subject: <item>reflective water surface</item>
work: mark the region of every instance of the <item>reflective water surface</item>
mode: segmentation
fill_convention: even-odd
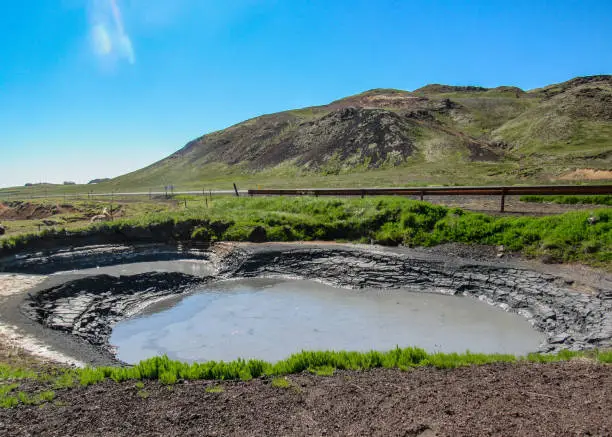
[[[197,276],[206,276],[214,274],[214,269],[210,262],[201,260],[172,260],[170,261],[158,261],[129,263],[85,269],[71,270],[63,271],[55,273],[54,275],[71,275],[75,274],[82,275],[98,275],[105,274],[114,276],[131,275],[153,272],[177,272]]]
[[[473,352],[525,354],[536,350],[545,337],[535,330],[519,315],[506,312],[471,298],[410,291],[403,289],[374,289],[352,290],[337,288],[311,281],[259,279],[215,282],[194,295],[163,302],[137,317],[120,323],[114,328],[110,341],[117,349],[119,359],[129,363],[164,353],[171,358],[185,361],[230,360],[240,357],[276,361],[301,350],[387,350],[395,347],[418,346],[430,351],[462,352],[468,349]]]

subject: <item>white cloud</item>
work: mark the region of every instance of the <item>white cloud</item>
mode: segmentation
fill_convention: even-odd
[[[132,42],[125,28],[121,11],[117,0],[90,0],[90,9],[91,36],[92,48],[95,54],[101,58],[118,59],[122,59],[126,60],[131,64],[135,64],[135,54]]]
[[[92,41],[94,52],[98,55],[104,56],[110,54],[112,50],[112,45],[110,37],[107,30],[105,26],[101,24],[97,24],[92,27]]]

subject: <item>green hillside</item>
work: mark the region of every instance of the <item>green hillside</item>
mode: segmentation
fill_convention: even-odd
[[[235,181],[242,187],[369,186],[394,185],[447,184],[554,183],[566,180],[596,180],[601,183],[612,179],[612,75],[575,78],[566,82],[528,91],[510,86],[487,88],[467,86],[429,85],[411,92],[391,89],[375,89],[321,106],[305,108],[261,116],[195,139],[170,156],[145,168],[95,186],[95,190],[128,189],[157,189],[170,184],[180,189],[227,188]]]

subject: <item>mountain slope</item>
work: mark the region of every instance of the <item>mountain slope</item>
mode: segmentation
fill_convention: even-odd
[[[508,181],[553,179],[564,172],[584,167],[612,169],[612,76],[593,76],[579,78],[527,92],[512,86],[489,88],[466,86],[428,85],[412,92],[390,89],[376,89],[335,101],[326,105],[261,116],[193,140],[171,156],[146,168],[111,181],[112,185],[159,186],[167,183],[196,185],[229,173],[234,176],[259,175],[260,180],[272,175],[296,175],[317,177],[328,175],[357,174],[394,169],[414,170],[414,179],[394,180],[388,183],[407,183],[420,181],[418,175],[431,170],[430,182],[444,183],[455,182],[451,176],[461,169],[469,179],[470,171]]]

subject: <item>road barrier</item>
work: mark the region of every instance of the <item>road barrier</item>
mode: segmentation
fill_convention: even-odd
[[[510,195],[601,195],[612,194],[612,185],[556,185],[552,186],[474,186],[452,187],[428,187],[394,188],[322,189],[249,189],[247,192],[250,197],[259,195],[268,196],[361,196],[395,195],[404,196],[419,196],[422,201],[425,196],[470,196],[475,195],[500,196],[500,211],[504,213],[505,203],[505,196]]]

